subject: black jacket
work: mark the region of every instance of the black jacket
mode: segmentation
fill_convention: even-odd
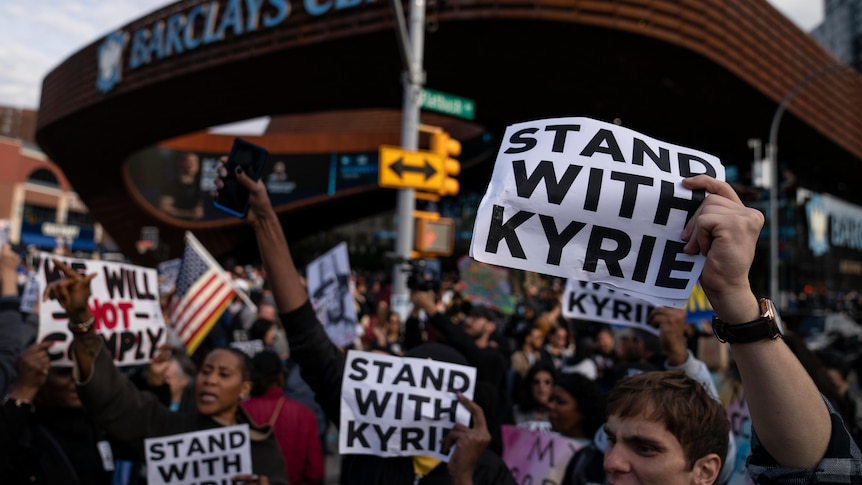
[[[35,412],[31,410],[29,405],[17,406],[13,399],[0,406],[0,462],[0,482],[12,484],[38,484],[89,485],[110,484],[113,473],[105,469],[98,446],[99,441],[107,442],[106,434],[98,428],[83,408],[60,408],[37,406]]]

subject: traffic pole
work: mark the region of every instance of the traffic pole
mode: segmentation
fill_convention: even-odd
[[[402,81],[404,87],[403,98],[401,146],[406,150],[414,151],[418,149],[418,132],[420,107],[425,74],[423,68],[425,0],[410,0],[408,27],[404,29],[404,20],[400,0],[392,0],[398,26],[397,33],[404,66]],[[408,274],[403,270],[404,266],[403,261],[410,259],[414,241],[414,224],[413,215],[415,208],[415,188],[402,188],[398,190],[396,223],[397,227],[395,252],[398,260],[393,267],[390,308],[401,316],[403,322],[408,318],[411,307],[407,285]]]

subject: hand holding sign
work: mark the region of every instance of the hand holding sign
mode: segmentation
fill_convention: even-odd
[[[98,274],[93,273],[83,276],[58,259],[52,259],[55,266],[61,269],[65,277],[47,285],[43,294],[43,301],[55,298],[65,311],[72,322],[82,322],[88,320],[91,316],[87,303],[91,295],[90,283]]]
[[[443,453],[448,453],[452,446],[457,445],[448,463],[448,471],[453,480],[453,484],[472,483],[472,476],[479,459],[491,440],[491,436],[488,430],[484,414],[480,406],[459,392],[458,399],[471,413],[473,425],[469,427],[460,423],[456,424],[444,439],[442,449]]]
[[[750,320],[750,315],[760,313],[757,301],[752,296],[748,274],[753,261],[757,239],[764,222],[764,215],[756,209],[745,207],[732,187],[728,184],[707,176],[697,176],[683,180],[684,186],[692,190],[704,190],[710,194],[703,202],[689,221],[681,236],[686,243],[684,249],[686,254],[704,254],[706,259],[700,278],[700,284],[720,319],[731,322],[742,322]]]
[[[507,128],[493,170],[491,181],[477,211],[470,253],[477,261],[550,275],[604,284],[655,304],[682,307],[688,299],[705,259],[703,255],[684,252],[680,233],[705,196],[705,191],[681,185],[683,178],[704,174],[717,179],[724,179],[724,168],[716,157],[699,151],[654,139],[620,126],[587,118],[574,117],[538,120],[512,125]]]

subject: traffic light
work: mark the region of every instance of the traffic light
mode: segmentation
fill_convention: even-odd
[[[415,250],[424,257],[431,256],[448,256],[452,254],[454,247],[454,221],[450,218],[440,218],[438,214],[437,218],[416,217]]]
[[[438,193],[442,196],[453,196],[458,194],[459,190],[459,183],[456,177],[460,174],[460,162],[454,158],[461,154],[461,143],[446,132],[441,130],[431,133],[430,146],[431,152],[442,157],[442,163],[443,179]]]

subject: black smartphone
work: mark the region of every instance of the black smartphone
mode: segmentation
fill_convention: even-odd
[[[256,181],[260,179],[262,170],[268,156],[268,151],[264,148],[240,138],[235,138],[226,165],[227,174],[223,181],[223,187],[218,191],[218,195],[212,204],[218,209],[232,215],[242,218],[246,216],[249,206],[249,191],[240,184],[236,178],[236,167],[241,167],[244,173]]]

